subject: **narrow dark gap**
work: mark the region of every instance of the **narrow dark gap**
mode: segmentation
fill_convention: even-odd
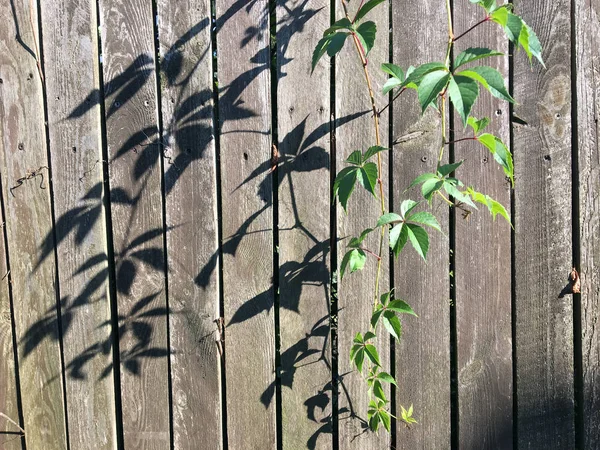
[[[4,277],[1,282],[7,282],[8,294],[13,352],[14,370],[17,407],[18,413],[18,422],[20,427],[24,429],[24,419],[21,392],[19,369],[18,346],[16,331],[16,324],[14,314],[14,301],[12,289],[12,281],[8,242],[8,234],[5,220],[6,216],[4,200],[4,196],[0,195],[0,227],[2,231],[5,247],[6,274],[1,274],[0,276]],[[22,450],[26,450],[26,445],[25,436],[23,435],[21,439]],[[0,177],[0,192],[4,192],[2,184],[2,180]]]
[[[330,279],[331,284],[330,289],[331,296],[330,303],[331,365],[331,387],[332,391],[331,408],[332,450],[339,450],[339,385],[338,344],[338,268],[337,245],[337,203],[333,201],[330,207],[330,256],[331,260]],[[336,156],[336,101],[335,97],[336,91],[335,79],[336,69],[335,58],[331,58],[330,73],[330,84],[329,88],[330,100],[330,196],[333,199],[333,187],[337,171]],[[336,14],[336,0],[330,0],[330,26],[335,22]]]
[[[387,110],[388,118],[388,153],[389,157],[388,166],[388,212],[394,211],[395,203],[393,184],[394,161],[393,146],[393,130],[394,108],[392,102],[393,96],[393,92],[389,91],[387,99],[389,106]],[[398,447],[397,440],[397,418],[398,413],[397,408],[397,387],[390,383],[390,395],[391,399],[390,406],[392,416],[391,421],[391,449],[395,449]],[[388,53],[388,61],[394,64],[393,51],[394,37],[393,28],[393,0],[388,0],[388,18],[389,30]],[[390,346],[390,375],[396,379],[396,343],[394,338],[390,334],[389,338]],[[393,254],[388,247],[389,263],[389,273],[390,291],[395,287],[395,273],[394,269],[395,265]]]
[[[215,182],[217,214],[217,232],[218,254],[218,294],[219,298],[218,310],[219,320],[221,324],[219,328],[221,343],[221,350],[219,366],[220,374],[220,394],[221,428],[222,450],[228,450],[226,386],[226,368],[225,347],[226,343],[225,336],[224,316],[225,312],[224,301],[223,270],[223,256],[222,245],[223,241],[222,222],[222,204],[220,150],[220,129],[219,106],[219,93],[217,55],[216,0],[210,0],[211,18],[211,24],[210,28],[212,53],[211,57],[212,65],[212,86],[213,108],[213,124],[215,144]]]
[[[65,429],[67,450],[70,446],[67,403],[66,374],[64,356],[64,345],[62,333],[63,328],[62,321],[62,314],[60,302],[60,281],[58,269],[57,235],[53,184],[52,179],[52,167],[51,148],[48,123],[49,123],[47,94],[45,82],[41,82],[42,91],[46,142],[48,173],[48,185],[51,211],[54,261],[55,261],[54,268],[57,318],[57,325],[60,338],[58,339],[59,347],[61,370],[61,380],[63,392],[63,403],[65,419]],[[43,75],[45,72],[45,65],[43,39],[41,0],[37,0],[37,15],[38,25],[37,30],[38,36],[39,52],[38,56]]]
[[[516,213],[515,192],[514,187],[511,187],[510,196],[510,212],[513,226],[511,229],[511,291],[511,327],[512,349],[512,373],[513,389],[512,393],[513,397],[512,423],[513,439],[513,449],[518,449],[518,406],[517,373],[517,362],[516,307],[516,255],[516,244],[515,221]],[[510,95],[514,97],[514,45],[509,40],[508,47],[508,67],[509,71],[508,82],[508,87]],[[514,115],[514,104],[509,102],[508,104],[509,112],[509,148],[513,158],[513,166],[516,167],[516,162],[514,151],[514,130],[512,124],[512,119]]]
[[[282,450],[283,446],[282,425],[282,402],[281,379],[281,337],[280,330],[279,259],[279,210],[278,205],[279,195],[279,170],[276,163],[271,175],[272,181],[273,258],[273,285],[274,307],[275,347],[275,379],[276,433],[276,450]],[[279,149],[278,130],[278,103],[277,99],[278,79],[277,30],[277,0],[269,0],[269,27],[271,99],[271,131],[272,145]]]
[[[458,358],[457,313],[456,276],[456,208],[450,206],[449,211],[449,286],[450,307],[449,309],[450,315],[449,319],[450,335],[450,378],[451,448],[455,450],[459,448],[459,403],[458,380]],[[448,107],[449,141],[453,142],[455,138],[454,128],[455,124],[454,115],[454,109],[448,101]],[[455,151],[454,144],[448,145],[448,155],[450,164],[455,161]],[[450,1],[452,16],[452,23],[454,23],[454,1]],[[454,58],[454,49],[452,48],[450,55],[451,69]]]
[[[169,279],[168,274],[169,270],[167,254],[167,234],[166,192],[165,175],[164,158],[159,157],[160,165],[162,200],[163,250],[163,266],[165,271],[164,276],[165,289],[166,317],[166,344],[170,354],[171,351],[170,319],[169,288]],[[156,97],[157,103],[156,114],[158,134],[162,143],[163,132],[162,107],[161,73],[160,48],[158,22],[159,22],[157,0],[152,0],[152,14],[154,45],[155,70],[156,74],[155,81]],[[170,445],[172,450],[174,446],[173,417],[173,399],[171,357],[167,358],[168,375],[167,379],[169,406],[169,423]],[[163,153],[160,143],[158,150],[161,156]]]
[[[108,155],[105,105],[104,101],[105,97],[103,69],[102,42],[100,17],[101,18],[99,2],[96,2],[96,13],[98,22],[97,31],[98,29],[99,95],[98,103],[100,108],[101,125],[102,167],[104,194],[103,200],[105,211],[106,245],[108,267],[109,289],[109,296],[111,315],[111,337],[113,373],[113,384],[115,400],[115,414],[117,449],[124,449],[121,388],[120,355],[120,345],[119,326],[114,251],[112,228],[112,217],[110,197],[110,181],[108,163]]]
[[[576,0],[571,0],[571,87],[571,123],[572,133],[571,137],[572,181],[572,264],[579,272],[581,268],[580,204],[579,195],[579,146],[577,85],[578,85],[576,32],[578,23],[576,16]],[[585,445],[583,361],[583,347],[581,294],[573,293],[573,316],[574,374],[574,393],[575,409],[574,414],[575,424],[575,449],[583,449]]]

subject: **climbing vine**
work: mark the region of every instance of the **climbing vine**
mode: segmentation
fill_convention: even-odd
[[[469,64],[504,55],[498,51],[483,47],[468,48],[452,59],[453,47],[456,42],[477,27],[489,22],[499,25],[516,48],[522,48],[532,64],[534,57],[543,65],[541,44],[533,31],[514,11],[512,4],[498,5],[497,0],[468,0],[485,10],[482,19],[470,28],[455,36],[453,27],[450,0],[446,0],[448,38],[445,61],[431,62],[405,69],[387,62],[380,67],[389,77],[383,88],[383,94],[393,93],[393,100],[409,89],[415,89],[422,113],[431,107],[441,115],[441,144],[435,170],[418,176],[409,187],[420,186],[424,201],[403,200],[396,212],[387,211],[382,179],[382,152],[389,150],[382,146],[380,135],[380,114],[386,107],[377,109],[368,63],[369,53],[374,46],[377,29],[375,22],[364,20],[370,11],[386,0],[363,0],[354,16],[350,17],[346,0],[341,0],[344,16],[324,32],[313,53],[312,70],[325,54],[335,57],[350,38],[362,65],[373,117],[374,145],[365,150],[352,151],[345,163],[349,164],[338,173],[333,186],[333,194],[347,213],[348,202],[357,184],[373,195],[380,205],[380,216],[372,218],[373,226],[350,239],[340,265],[340,278],[364,268],[370,256],[377,262],[371,319],[366,332],[356,334],[349,355],[351,361],[368,385],[370,397],[367,412],[369,427],[376,432],[381,425],[389,432],[391,428],[390,402],[383,388],[385,383],[396,385],[397,380],[384,370],[377,348],[377,330],[382,325],[395,340],[401,339],[401,315],[417,315],[405,300],[394,298],[394,291],[381,293],[379,288],[386,232],[392,254],[397,258],[408,242],[424,260],[428,257],[429,239],[428,229],[442,231],[436,216],[429,211],[436,200],[467,211],[466,207],[477,209],[477,204],[486,205],[494,219],[499,214],[510,223],[510,217],[505,207],[494,199],[461,181],[456,173],[464,161],[442,164],[445,146],[463,141],[475,140],[489,150],[510,181],[514,186],[514,170],[511,152],[500,138],[484,131],[491,121],[488,117],[474,118],[471,112],[482,88],[498,99],[513,103],[502,74],[490,66]],[[446,112],[448,99],[460,117],[463,127],[472,129],[472,136],[451,142],[447,138]],[[400,419],[408,426],[415,423],[412,405],[407,408],[400,406]],[[379,245],[375,251],[364,246],[365,238],[373,231],[379,234]]]

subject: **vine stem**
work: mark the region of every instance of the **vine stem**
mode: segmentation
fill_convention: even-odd
[[[355,33],[352,33],[353,40],[362,65],[372,107],[375,133],[376,145],[381,146],[379,119],[379,115],[376,106],[374,93],[365,55],[361,45]],[[375,282],[375,289],[373,307],[374,312],[378,302],[380,276],[382,263],[383,245],[385,233],[385,228],[381,227],[379,243],[378,258]],[[385,201],[382,180],[378,178],[381,214],[385,214]],[[378,152],[377,159],[378,172],[380,176],[382,172],[382,159],[381,152]],[[342,5],[346,19],[350,19],[345,1],[341,0]]]
[[[446,0],[446,8],[448,20],[448,41],[445,62],[448,71],[451,71],[451,61],[450,59],[452,47],[455,40],[453,32],[451,0]],[[442,137],[438,161],[438,165],[441,164],[445,147],[446,141],[446,90],[441,96],[441,139]]]

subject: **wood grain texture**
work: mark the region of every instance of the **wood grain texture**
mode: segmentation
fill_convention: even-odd
[[[514,62],[514,95],[520,103],[513,111],[520,123],[513,122],[513,144],[516,176],[515,203],[515,274],[517,409],[517,436],[519,448],[546,448],[550,441],[555,448],[574,448],[573,347],[572,296],[559,297],[572,267],[571,196],[571,100],[570,3],[566,1],[547,2],[536,0],[515,2],[515,10],[536,32],[544,50],[543,54],[547,70],[535,63],[532,70],[524,53],[517,53]]]
[[[425,264],[410,245],[405,247],[394,266],[396,296],[408,302],[420,317],[403,318],[403,338],[396,346],[396,377],[398,384],[396,403],[407,408],[414,403],[414,415],[419,424],[408,430],[401,422],[397,422],[397,447],[409,449],[450,448],[450,302],[449,253],[449,218],[447,206],[436,199],[431,210],[446,234],[428,230],[430,238],[429,258]],[[399,210],[401,201],[409,198],[417,201],[423,199],[419,188],[404,192],[419,174],[435,171],[441,144],[441,119],[439,114],[430,109],[422,116],[415,91],[407,91],[393,103],[393,138],[401,141],[393,149],[393,190],[395,210]],[[393,62],[405,70],[410,66],[444,59],[448,36],[446,27],[432,25],[445,23],[446,11],[443,2],[425,2],[408,9],[395,4],[392,11],[394,33]],[[448,153],[446,148],[445,161]]]
[[[269,171],[271,155],[271,138],[269,24],[268,2],[261,0],[251,2],[231,0],[217,3],[217,58],[219,93],[220,150],[222,209],[223,292],[224,300],[226,380],[227,432],[229,448],[274,448],[276,444],[275,402],[266,403],[265,398],[274,393],[276,375],[275,370],[273,263],[272,175]]]
[[[93,94],[99,87],[96,5],[84,0],[64,2],[43,2],[42,7],[43,43],[46,86],[55,216],[54,236],[56,240],[59,287],[61,306],[61,337],[63,342],[69,443],[70,447],[108,449],[116,447],[116,430],[114,409],[115,397],[112,373],[111,327],[107,325],[110,317],[105,216],[103,200],[100,109],[97,104],[98,100]],[[89,110],[84,114],[78,114],[80,106],[88,100]],[[50,235],[45,243],[45,249],[51,248],[53,239]]]
[[[365,333],[369,328],[373,302],[377,261],[370,257],[362,271],[348,275],[340,281],[338,268],[338,351],[339,397],[338,401],[339,417],[339,449],[380,449],[390,445],[390,435],[384,432],[374,433],[368,431],[366,422],[369,397],[367,384],[349,360],[350,347],[357,332]],[[353,41],[348,39],[344,48],[336,58],[335,88],[336,108],[336,123],[335,136],[337,173],[347,166],[345,161],[350,153],[358,149],[363,151],[376,144],[370,99],[362,66]],[[381,203],[358,184],[349,202],[347,215],[338,202],[337,250],[339,264],[346,252],[346,245],[351,237],[358,236],[365,229],[373,226],[381,215]],[[375,21],[378,30],[375,45],[368,56],[368,65],[377,106],[381,109],[387,102],[387,97],[380,94],[387,77],[378,67],[389,60],[389,8],[385,3],[370,11],[367,20]],[[385,371],[390,371],[389,334],[381,327],[377,347]],[[386,238],[380,278],[380,293],[389,292],[389,262],[387,256],[388,243]],[[384,194],[387,198],[389,193],[388,184],[389,154],[385,151],[382,155],[382,172],[379,176],[383,180]],[[377,253],[379,242],[379,232],[372,232],[364,242],[365,247]],[[387,147],[389,126],[384,118],[380,126],[382,145]],[[359,3],[349,4],[349,15],[353,18]],[[340,3],[337,2],[336,19],[344,18]]]
[[[34,56],[37,43],[30,24],[29,1],[5,2],[0,6],[0,19],[4,25],[0,30],[0,115],[1,131],[0,147],[2,190],[6,216],[4,220],[8,239],[8,252],[12,255],[10,276],[15,310],[13,311],[18,344],[24,423],[27,448],[66,449],[65,411],[61,370],[61,355],[58,341],[59,331],[55,285],[55,265],[54,254],[45,255],[43,247],[46,238],[52,235],[52,221],[48,169],[40,169],[44,181],[40,189],[41,177],[28,180],[11,194],[10,188],[19,184],[17,180],[25,176],[28,171],[48,166],[42,88]],[[3,323],[10,328],[10,321],[5,322],[4,313],[8,314],[8,297],[2,293]],[[33,18],[37,30],[38,11],[34,7]],[[13,414],[12,419],[18,421]]]
[[[174,449],[218,449],[222,448],[220,356],[216,340],[220,337],[214,320],[219,317],[218,279],[220,275],[218,260],[216,165],[215,143],[213,122],[212,57],[209,2],[160,0],[158,4],[158,14],[161,66],[162,116],[164,131],[164,139],[168,141],[168,154],[174,164],[165,163],[168,275],[169,287],[172,400]]]
[[[105,90],[104,104],[109,165],[112,232],[119,318],[119,340],[124,447],[134,449],[170,449],[167,323],[167,309],[165,287],[161,180],[161,140],[158,136],[157,123],[157,97],[154,58],[152,5],[145,1],[101,0],[99,6],[102,30],[103,76]]]
[[[329,67],[325,58],[311,77],[310,49],[315,47],[320,37],[319,31],[328,28],[330,15],[329,3],[321,0],[307,2],[291,0],[277,7],[278,114],[279,162],[279,280],[281,351],[282,417],[282,441],[284,449],[329,449],[332,445],[330,329],[329,324],[330,300],[329,284],[330,276],[330,221],[329,126],[330,116]]]
[[[579,201],[580,249],[581,265],[580,269],[581,285],[583,379],[583,422],[584,436],[583,449],[594,449],[600,447],[600,394],[598,390],[600,383],[600,348],[596,324],[600,316],[600,244],[597,239],[600,234],[600,224],[598,212],[600,208],[600,153],[598,147],[599,134],[598,121],[600,79],[598,74],[600,37],[600,2],[594,0],[589,2],[575,2],[575,22],[571,25],[576,27],[576,42],[575,65],[577,86],[576,94],[577,102],[577,141],[579,169]]]
[[[8,272],[7,256],[7,246],[4,233],[5,219],[4,214],[0,214],[0,271],[2,279],[0,283],[0,412],[14,422],[19,423],[18,387],[13,340],[12,316],[9,286],[11,279]],[[15,450],[22,449],[23,438],[19,436],[20,430],[12,423],[4,417],[0,416],[0,447],[6,450]],[[0,189],[4,189],[1,176],[0,177]],[[0,73],[4,72],[0,68]]]
[[[511,226],[499,216],[494,221],[486,208],[482,207],[463,220],[460,210],[456,210],[455,235],[455,267],[457,343],[459,436],[459,448],[512,448],[513,403],[511,305]],[[455,144],[455,161],[466,160],[456,173],[458,179],[502,203],[510,212],[510,182],[506,180],[502,167],[494,159],[487,148],[475,141],[466,141]],[[474,118],[490,117],[492,121],[486,131],[499,137],[510,149],[509,103],[497,99],[480,87],[480,96],[473,111]],[[508,45],[503,30],[494,23],[487,23],[475,29],[455,43],[454,56],[469,47],[485,47],[507,53]],[[454,31],[457,36],[477,23],[485,13],[483,9],[466,2],[456,2],[454,13]],[[494,67],[508,79],[508,56],[483,59],[473,64]],[[470,128],[462,132],[462,121],[456,113],[454,119],[455,139],[472,136]]]

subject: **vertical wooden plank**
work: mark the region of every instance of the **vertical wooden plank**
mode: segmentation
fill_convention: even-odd
[[[0,447],[6,450],[16,450],[22,448],[22,440],[19,435],[20,430],[6,418],[7,417],[14,422],[19,423],[18,387],[16,377],[15,356],[13,342],[12,315],[9,293],[9,283],[11,279],[8,272],[7,255],[7,247],[4,230],[5,224],[4,210],[0,215],[0,275],[0,314],[0,412],[6,416],[0,418]],[[0,176],[0,189],[4,187]],[[0,78],[3,71],[0,61]],[[0,111],[4,110],[0,104]]]
[[[26,431],[26,443],[29,448],[66,449],[66,436],[59,340],[59,326],[57,318],[55,286],[55,264],[53,252],[52,217],[48,181],[46,136],[44,124],[43,92],[34,57],[38,45],[30,23],[30,13],[37,31],[38,8],[29,11],[29,1],[3,2],[0,8],[0,20],[4,25],[0,30],[0,120],[2,127],[0,144],[2,189],[6,215],[5,220],[9,254],[14,255],[11,261],[11,274],[15,325],[17,336],[24,422],[23,426]],[[39,177],[26,181],[11,194],[10,188],[19,184],[17,180],[25,176],[30,169],[39,170],[44,181]],[[43,246],[49,237],[49,247]],[[8,302],[8,297],[3,296],[3,302]]]
[[[101,131],[97,92],[99,85],[96,4],[88,0],[72,0],[63,2],[42,2],[42,15],[45,76],[48,102],[48,127],[53,174],[54,200],[56,222],[54,232],[57,242],[59,291],[61,298],[62,336],[66,374],[66,393],[69,441],[71,448],[107,449],[116,447],[116,439],[114,386],[111,372],[112,358],[110,335],[110,301],[108,293],[108,275],[102,177]],[[45,243],[46,250],[52,247],[52,235]],[[80,105],[86,105],[90,106],[84,113]]]
[[[516,178],[515,201],[515,251],[517,415],[517,435],[519,448],[546,448],[550,441],[555,448],[574,448],[573,347],[572,296],[560,297],[572,265],[571,174],[571,101],[570,2],[563,0],[552,2],[536,0],[515,2],[515,10],[536,32],[542,45],[546,69],[535,63],[532,70],[523,52],[516,55],[514,65],[514,94],[519,103],[514,109],[513,141]]]
[[[276,421],[274,400],[266,405],[260,400],[264,395],[275,394],[275,354],[273,308],[273,251],[272,176],[270,172],[271,144],[269,21],[268,1],[240,2],[229,0],[217,2],[217,59],[219,90],[220,149],[222,208],[224,318],[226,327],[226,379],[227,435],[230,448],[274,448],[276,444]]]
[[[282,440],[284,449],[312,448],[329,449],[332,445],[331,396],[331,376],[329,328],[330,294],[329,290],[330,218],[329,131],[329,62],[325,58],[311,77],[311,49],[315,47],[321,35],[319,31],[329,27],[330,11],[329,2],[317,1],[293,1],[277,7],[278,117],[278,130],[280,161],[278,170],[279,180],[279,276],[282,406]]]
[[[161,75],[163,139],[168,145],[168,154],[174,164],[165,163],[168,274],[169,286],[172,398],[174,449],[221,449],[221,386],[217,327],[214,320],[219,317],[216,162],[213,120],[212,59],[210,5],[208,1],[178,1],[160,0],[158,5]]]
[[[512,444],[512,375],[511,286],[511,227],[503,218],[493,221],[486,208],[481,208],[463,220],[460,210],[456,210],[455,233],[455,270],[458,386],[459,448],[510,448]],[[499,201],[510,211],[510,183],[488,150],[476,141],[466,141],[455,144],[455,161],[466,160],[456,173],[458,179]],[[500,137],[506,145],[510,145],[509,104],[492,97],[485,89],[480,89],[480,96],[473,111],[475,117],[490,117],[492,121],[486,131]],[[455,43],[454,56],[470,47],[485,47],[507,53],[507,40],[502,29],[494,23],[481,25]],[[455,6],[454,33],[459,35],[479,21],[485,13],[484,9],[466,2],[457,2]],[[508,56],[480,60],[474,64],[492,66],[508,78]],[[454,115],[455,140],[469,136],[470,130],[464,130],[459,115]]]
[[[369,401],[368,387],[364,378],[356,370],[349,360],[349,352],[356,332],[368,332],[372,310],[377,261],[371,257],[361,272],[349,275],[340,282],[338,292],[338,373],[345,374],[340,381],[338,406],[339,410],[339,449],[380,449],[390,445],[390,434],[382,432],[375,434],[367,430],[367,409]],[[350,153],[358,149],[363,151],[376,144],[370,99],[362,66],[353,41],[349,39],[344,48],[336,58],[335,88],[336,92],[336,125],[335,136],[337,172],[346,166],[345,161]],[[372,227],[381,214],[380,202],[360,186],[355,190],[349,203],[347,216],[338,203],[338,262],[342,260],[349,238],[359,235],[364,229]],[[377,106],[381,109],[387,102],[387,97],[380,94],[387,77],[378,67],[389,60],[389,15],[388,4],[384,3],[369,13],[368,20],[375,21],[378,30],[374,47],[369,54],[368,65]],[[386,371],[390,370],[389,336],[383,328],[379,334],[378,349]],[[384,256],[381,269],[380,292],[389,292],[389,265],[386,240],[384,244]],[[388,153],[382,153],[383,168],[380,177],[383,181],[385,196],[388,197]],[[365,241],[365,246],[377,253],[379,242],[379,233],[373,232]],[[382,146],[388,146],[388,127],[385,118],[380,125]],[[348,4],[350,18],[356,13],[359,3]],[[336,2],[338,19],[344,17],[340,2]]]
[[[164,263],[160,149],[157,125],[157,97],[154,58],[153,6],[147,1],[101,0],[99,6],[101,18],[105,115],[110,178],[112,230],[116,272],[117,301],[119,314],[119,334],[124,448],[141,449],[170,449],[167,324]]]
[[[429,258],[425,264],[409,245],[399,256],[394,268],[396,296],[407,301],[419,315],[419,319],[409,318],[403,321],[403,337],[396,349],[396,377],[398,384],[396,403],[407,408],[413,403],[418,424],[409,431],[401,422],[397,422],[397,447],[402,448],[450,448],[450,312],[449,245],[448,235],[430,232]],[[419,188],[404,193],[414,178],[423,173],[435,171],[441,144],[441,120],[439,114],[430,109],[422,116],[415,91],[407,91],[394,102],[393,138],[399,142],[393,149],[393,186],[394,204],[397,211],[402,200],[409,198],[418,201],[422,196]],[[418,3],[408,9],[395,4],[392,8],[394,49],[393,61],[405,70],[411,65],[416,66],[424,63],[444,60],[447,41],[446,14],[444,1]],[[438,219],[443,230],[448,233],[449,228],[448,209],[443,203],[435,201],[432,212]],[[448,152],[446,148],[444,161],[448,161]]]
[[[570,26],[575,26],[575,52],[577,89],[576,94],[577,103],[576,126],[579,168],[579,212],[581,269],[580,267],[581,285],[582,337],[584,437],[583,448],[594,449],[600,447],[600,395],[597,390],[600,385],[600,346],[596,324],[600,316],[600,292],[597,288],[600,284],[600,244],[597,239],[600,234],[599,214],[600,210],[600,155],[598,147],[598,120],[600,80],[597,72],[600,41],[600,2],[593,0],[589,2],[575,2],[575,22]]]

